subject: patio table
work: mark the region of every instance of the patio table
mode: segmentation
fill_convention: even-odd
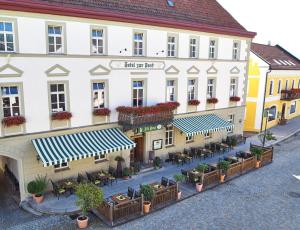
[[[213,151],[210,150],[205,148],[202,148],[203,153],[207,156],[208,155],[210,155],[211,158],[213,155]]]
[[[230,146],[224,143],[218,142],[216,144],[221,147],[224,151],[229,151],[230,147]]]
[[[158,182],[154,182],[154,183],[149,184],[154,190],[154,191],[158,193],[164,190],[165,188],[166,187],[162,185]]]
[[[68,191],[72,194],[74,193],[75,188],[78,184],[76,180],[72,179],[67,179],[60,181],[57,183],[59,187],[63,188]]]
[[[130,199],[126,194],[122,193],[120,193],[113,195],[111,198],[111,200],[117,204],[123,203],[129,201]]]

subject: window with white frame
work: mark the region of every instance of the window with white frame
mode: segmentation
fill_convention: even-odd
[[[188,136],[187,134],[186,138],[186,142],[190,142],[194,141],[194,136]]]
[[[208,79],[207,90],[207,98],[214,98],[215,96],[215,79]]]
[[[57,170],[65,169],[69,168],[69,163],[67,162],[62,162],[64,163],[59,163],[55,165],[54,164],[54,169]]]
[[[177,41],[176,36],[168,36],[168,43],[167,56],[170,57],[176,57],[177,49]]]
[[[237,95],[237,81],[239,81],[235,78],[231,78],[230,81],[230,97],[238,96]]]
[[[48,25],[48,52],[51,53],[55,53],[60,54],[64,53],[63,34],[63,28],[62,26],[54,25]]]
[[[0,52],[15,52],[15,37],[14,26],[13,22],[5,21],[0,21]]]
[[[63,83],[51,83],[50,86],[50,93],[51,111],[53,113],[66,111],[67,110],[66,94],[66,85]]]
[[[190,58],[197,58],[198,56],[198,42],[197,38],[190,38]]]
[[[277,93],[280,94],[281,92],[281,80],[279,80],[278,83],[278,88]]]
[[[270,82],[269,91],[269,95],[273,95],[274,87],[274,82],[272,79]]]
[[[196,98],[195,91],[196,93],[196,81],[195,79],[191,79],[189,80],[188,81],[188,101],[195,100]]]
[[[106,159],[106,154],[98,154],[100,155],[96,155],[94,158],[95,163],[103,161],[107,160]]]
[[[20,101],[20,95],[19,88],[16,86],[3,86],[5,87],[1,87],[1,95],[3,112],[3,116],[6,117],[19,116],[21,112]]]
[[[104,54],[104,29],[98,29],[94,28],[96,29],[92,29],[91,34],[92,32],[92,53],[95,54],[100,54],[100,55]]]
[[[99,82],[97,83],[93,83],[93,105],[94,109],[103,108],[106,106],[105,103],[105,83],[103,82]]]
[[[273,106],[269,108],[268,113],[268,121],[274,121],[276,118],[277,113],[277,109],[276,106]]]
[[[165,138],[165,146],[170,146],[174,144],[174,127],[172,126],[168,126],[166,127]]]
[[[212,134],[210,132],[206,132],[205,134],[204,132],[204,138],[207,139],[212,138]]]
[[[285,85],[285,90],[288,90],[288,80],[286,80]]]
[[[234,124],[235,120],[235,115],[234,114],[230,114],[229,117],[228,121],[230,124]],[[233,127],[232,127],[228,129],[228,133],[232,133],[233,131]]]
[[[134,56],[144,56],[145,54],[145,49],[144,51],[145,46],[144,41],[145,43],[145,34],[141,32],[135,32],[134,35]]]
[[[297,103],[296,105],[297,102],[295,101],[291,103],[290,112],[290,114],[292,114],[296,112],[296,107]]]
[[[233,46],[233,60],[239,60],[240,58],[240,42],[236,41],[234,41]]]
[[[132,99],[133,97],[133,101],[132,103],[133,107],[140,107],[144,106],[144,81],[133,81],[133,94]]]
[[[167,80],[166,97],[166,101],[171,102],[177,101],[176,100],[176,81],[174,80]]]
[[[216,59],[217,55],[217,40],[213,39],[212,38],[209,42],[209,59]]]
[[[292,80],[292,89],[294,89],[295,84],[295,80]]]

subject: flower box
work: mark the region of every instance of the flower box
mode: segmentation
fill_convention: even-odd
[[[109,116],[111,112],[108,108],[99,108],[101,109],[96,109],[93,111],[93,115],[96,116]]]
[[[26,120],[23,116],[13,116],[9,117],[6,117],[2,119],[2,123],[5,127],[18,126],[23,124],[27,121]]]
[[[192,106],[196,106],[200,105],[200,101],[198,100],[190,100],[189,102],[188,100],[188,105]]]
[[[218,103],[218,99],[216,98],[209,98],[208,100],[207,98],[207,103],[210,104],[217,104]]]
[[[60,112],[52,113],[51,118],[53,120],[67,120],[71,119],[72,115],[72,113],[68,112],[64,111],[66,112]]]
[[[238,102],[242,99],[240,97],[236,96],[232,96],[231,98],[230,96],[230,101],[233,102]]]

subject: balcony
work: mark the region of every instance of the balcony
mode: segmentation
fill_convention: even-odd
[[[129,130],[133,130],[141,127],[159,125],[166,125],[171,123],[174,117],[173,111],[180,105],[176,102],[172,102],[170,103],[164,103],[158,104],[154,106],[134,108],[132,107],[118,107],[117,110],[119,112],[118,121],[119,125],[123,126],[125,131]]]
[[[300,89],[292,89],[290,90],[282,90],[281,93],[281,100],[285,101],[289,101],[293,100],[300,99]]]

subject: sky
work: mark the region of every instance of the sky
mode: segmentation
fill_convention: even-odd
[[[278,0],[218,0],[218,2],[238,20],[240,24],[250,31],[256,32],[257,35],[253,42],[267,44],[270,40],[272,45],[278,44],[290,52],[297,57],[300,58],[300,25],[299,27],[300,4],[300,0],[286,0],[282,1]]]

